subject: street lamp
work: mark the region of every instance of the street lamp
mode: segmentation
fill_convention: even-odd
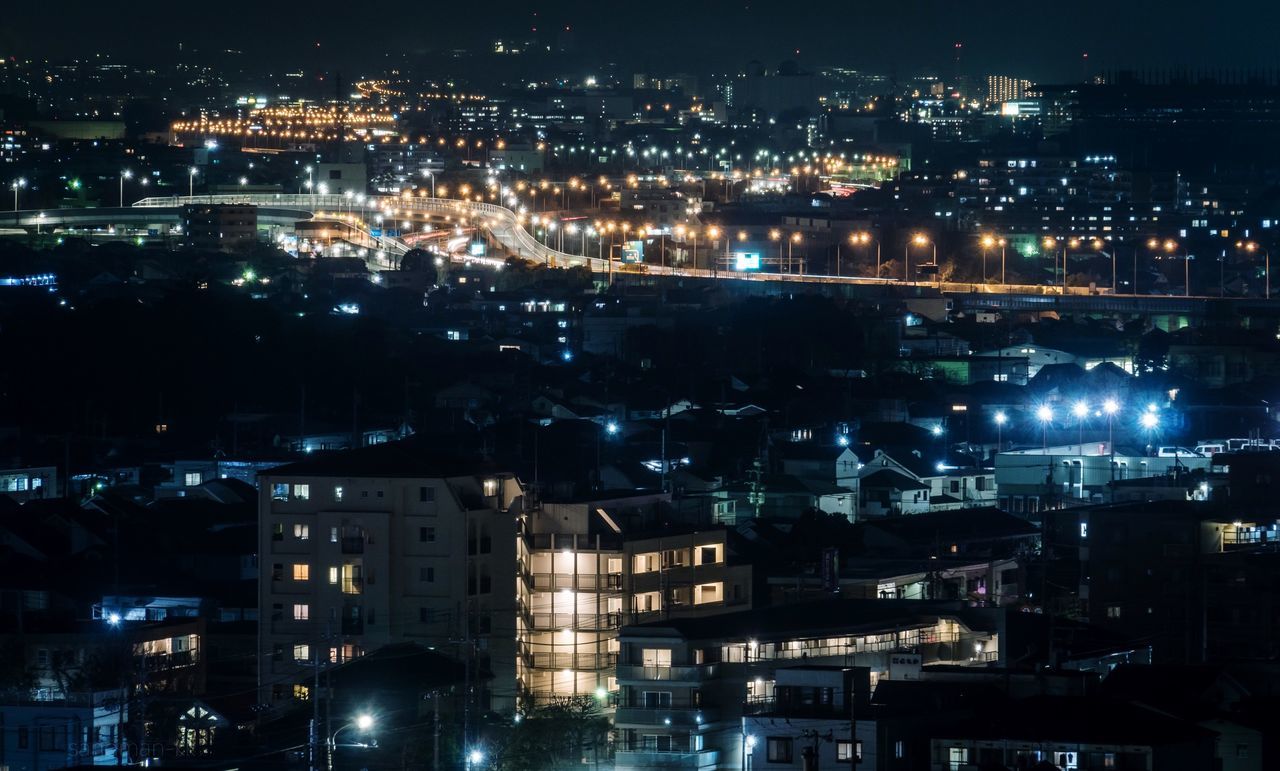
[[[197,168],[193,166],[189,168],[188,172],[189,174],[189,198],[194,197],[193,189],[194,187],[194,179],[198,172]]]
[[[993,419],[997,427],[997,454],[1002,450],[1002,433],[1003,427],[1009,418],[1003,410],[996,412]]]
[[[119,179],[119,207],[123,209],[123,184],[126,179],[131,179],[133,175],[132,170],[124,170],[120,172]]]
[[[866,246],[873,242],[876,244],[876,265],[875,278],[880,278],[881,258],[881,242],[875,238],[868,232],[851,233],[850,240],[855,245],[860,244]]]
[[[920,247],[927,245],[932,245],[933,261],[936,265],[937,257],[937,250],[936,243],[923,233],[918,233],[913,235],[909,242],[904,248],[904,281],[910,282],[910,272],[909,268],[910,260],[910,247],[913,245]]]
[[[788,245],[788,272],[793,274],[794,270],[793,254],[792,249],[794,245],[800,243],[804,236],[799,232],[795,232],[790,237]]]
[[[27,180],[24,178],[18,178],[11,183],[11,187],[14,193],[14,212],[18,211],[19,201],[19,190],[27,186]]]
[[[1237,242],[1236,247],[1250,254],[1260,250],[1263,252],[1265,260],[1264,267],[1264,277],[1265,299],[1269,299],[1270,295],[1269,262],[1269,251],[1252,240],[1247,242]],[[15,201],[16,199],[16,189],[15,191]]]
[[[1147,241],[1148,248],[1154,251],[1161,251],[1171,256],[1176,255],[1181,247],[1184,265],[1184,296],[1190,296],[1189,273],[1189,252],[1174,239],[1167,239],[1162,242],[1158,239],[1152,238]]]
[[[1103,404],[1103,411],[1108,419],[1108,428],[1109,436],[1108,445],[1111,451],[1114,456],[1113,437],[1113,419],[1115,415],[1119,410],[1119,403],[1113,398],[1107,398]]]
[[[1147,410],[1140,417],[1139,422],[1142,428],[1147,432],[1148,438],[1147,451],[1150,452],[1151,446],[1151,437],[1158,428],[1160,421],[1158,413],[1151,407],[1154,405],[1149,405]]]
[[[340,733],[349,728],[354,727],[361,732],[367,732],[374,726],[375,722],[373,716],[366,714],[361,714],[351,721],[340,727],[330,735],[328,742],[327,763],[328,771],[332,771],[335,751],[338,745],[337,740]]]
[[[992,248],[996,245],[996,237],[989,235],[985,235],[980,239],[980,243],[982,250],[982,280],[985,285],[988,279],[987,264],[987,260],[988,250]]]
[[[1072,412],[1077,419],[1078,427],[1078,454],[1083,456],[1083,423],[1088,414],[1089,408],[1088,404],[1083,400],[1079,400],[1073,405]]]
[[[1047,405],[1042,405],[1037,408],[1035,415],[1042,425],[1042,450],[1047,453],[1047,427],[1054,417],[1052,408]]]

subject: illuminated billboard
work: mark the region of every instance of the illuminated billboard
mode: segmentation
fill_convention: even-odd
[[[621,257],[623,263],[639,263],[643,261],[644,242],[639,240],[626,241],[622,244]]]
[[[486,255],[487,249],[485,242],[481,241],[474,241],[469,244],[468,251],[468,255],[475,257],[481,257]]]
[[[743,251],[733,251],[734,263],[734,269],[740,271],[758,271],[761,267],[761,256],[759,252]]]

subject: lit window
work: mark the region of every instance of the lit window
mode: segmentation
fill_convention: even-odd
[[[343,502],[344,490],[342,486],[335,486],[333,489],[333,500],[336,502]]]
[[[293,497],[298,500],[309,500],[309,484],[293,484]]]
[[[192,486],[197,486],[202,484],[202,476],[201,472],[187,472],[184,476],[184,480],[185,486],[191,487]]]
[[[293,619],[296,621],[305,621],[309,620],[309,605],[304,603],[293,604]]]
[[[338,543],[339,539],[339,528],[335,526],[330,528],[330,543]]]
[[[1122,608],[1118,605],[1108,605],[1106,608],[1106,617],[1110,619],[1117,619],[1121,617],[1122,613]]]
[[[309,524],[294,524],[294,537],[298,540],[309,540]]]
[[[309,565],[304,563],[295,563],[292,567],[292,572],[293,580],[298,581],[305,581],[309,580]]]
[[[337,584],[339,579],[339,569],[335,566],[328,567],[328,584]]]
[[[491,479],[485,479],[483,483],[483,493],[485,497],[492,497],[498,495],[498,480],[490,478]]]
[[[295,644],[293,650],[293,654],[295,661],[302,662],[308,662],[310,659],[310,646],[307,644]]]
[[[836,758],[837,762],[848,763],[852,763],[855,759],[860,761],[861,755],[860,750],[860,746],[855,747],[855,742],[851,741],[836,741]]]
[[[299,684],[295,684],[293,687],[293,697],[298,700],[303,701],[309,700],[310,696],[310,690],[308,686]]]
[[[272,486],[272,499],[278,501],[287,501],[289,487],[287,483],[274,483]]]

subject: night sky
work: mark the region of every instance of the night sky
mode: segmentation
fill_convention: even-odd
[[[203,48],[238,48],[267,63],[293,64],[322,55],[345,66],[374,65],[385,52],[414,52],[488,43],[536,26],[544,30],[571,25],[583,57],[616,59],[628,66],[663,69],[736,68],[751,58],[770,63],[795,57],[805,66],[838,64],[906,75],[923,68],[950,74],[957,41],[963,43],[961,72],[1006,72],[1037,78],[1078,79],[1085,71],[1081,54],[1089,53],[1089,72],[1129,67],[1277,67],[1273,32],[1280,23],[1280,3],[1240,0],[1206,3],[1201,0],[1083,0],[1063,2],[903,0],[806,3],[769,0],[695,2],[663,0],[624,2],[396,2],[366,3],[319,0],[146,3],[16,0],[7,4],[0,27],[0,49],[36,57],[103,51],[159,61],[175,55],[177,40]]]

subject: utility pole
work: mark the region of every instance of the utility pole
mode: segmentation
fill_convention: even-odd
[[[437,690],[433,693],[434,721],[433,757],[432,766],[432,771],[440,771],[440,737],[441,731],[440,716],[439,691]]]

